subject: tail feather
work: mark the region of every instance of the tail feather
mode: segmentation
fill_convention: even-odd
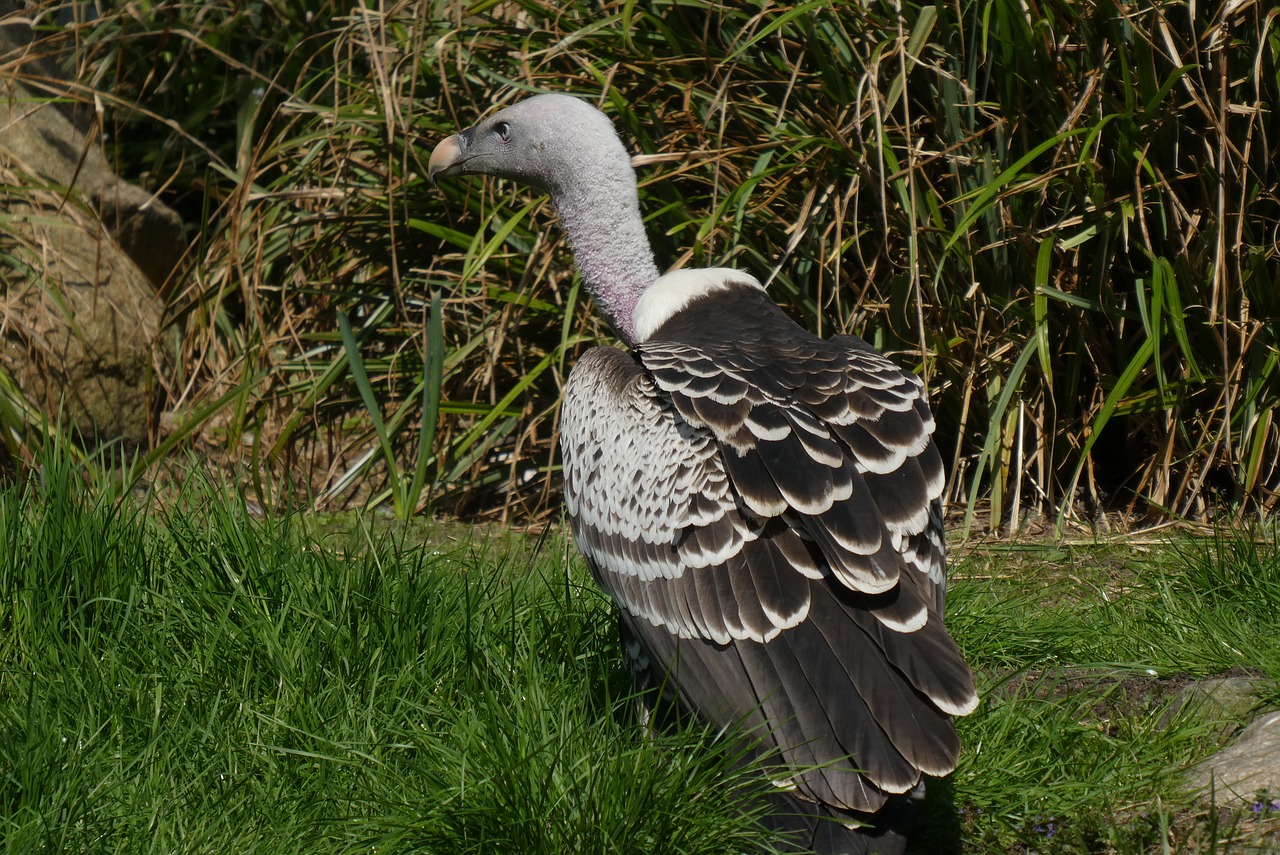
[[[923,795],[923,787],[919,787],[912,794],[891,798],[884,808],[874,814],[842,814],[838,817],[823,805],[799,798],[794,792],[780,791],[769,796],[772,810],[766,819],[766,826],[784,842],[780,851],[821,855],[904,855],[907,844],[907,828]],[[850,827],[851,820],[866,823],[858,827]]]

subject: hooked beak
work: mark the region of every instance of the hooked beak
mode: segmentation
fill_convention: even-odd
[[[466,153],[474,133],[474,128],[468,128],[441,141],[434,149],[429,159],[428,178],[434,188],[437,184],[436,177],[449,177],[462,173],[467,160]]]

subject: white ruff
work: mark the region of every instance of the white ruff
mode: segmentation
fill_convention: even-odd
[[[762,285],[750,274],[731,268],[695,268],[675,270],[659,278],[639,297],[632,316],[635,343],[647,341],[657,329],[696,299],[727,289],[731,284],[745,284],[764,290]]]

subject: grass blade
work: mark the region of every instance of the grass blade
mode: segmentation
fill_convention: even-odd
[[[408,505],[408,497],[402,494],[399,488],[399,471],[393,448],[382,418],[380,406],[365,369],[358,343],[345,312],[338,312],[337,317],[351,375],[359,392],[379,443],[387,469],[388,479],[397,517],[405,520],[413,511]]]

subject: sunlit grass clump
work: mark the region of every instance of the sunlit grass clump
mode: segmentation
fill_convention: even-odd
[[[320,538],[295,517],[253,519],[239,499],[194,483],[170,511],[150,514],[88,490],[65,460],[50,460],[37,480],[0,490],[0,833],[5,851],[230,852],[656,852],[724,853],[741,850],[754,836],[751,804],[760,779],[731,769],[737,758],[731,745],[697,729],[647,739],[633,718],[609,607],[558,542],[465,541],[423,545],[356,520],[340,535]]]

